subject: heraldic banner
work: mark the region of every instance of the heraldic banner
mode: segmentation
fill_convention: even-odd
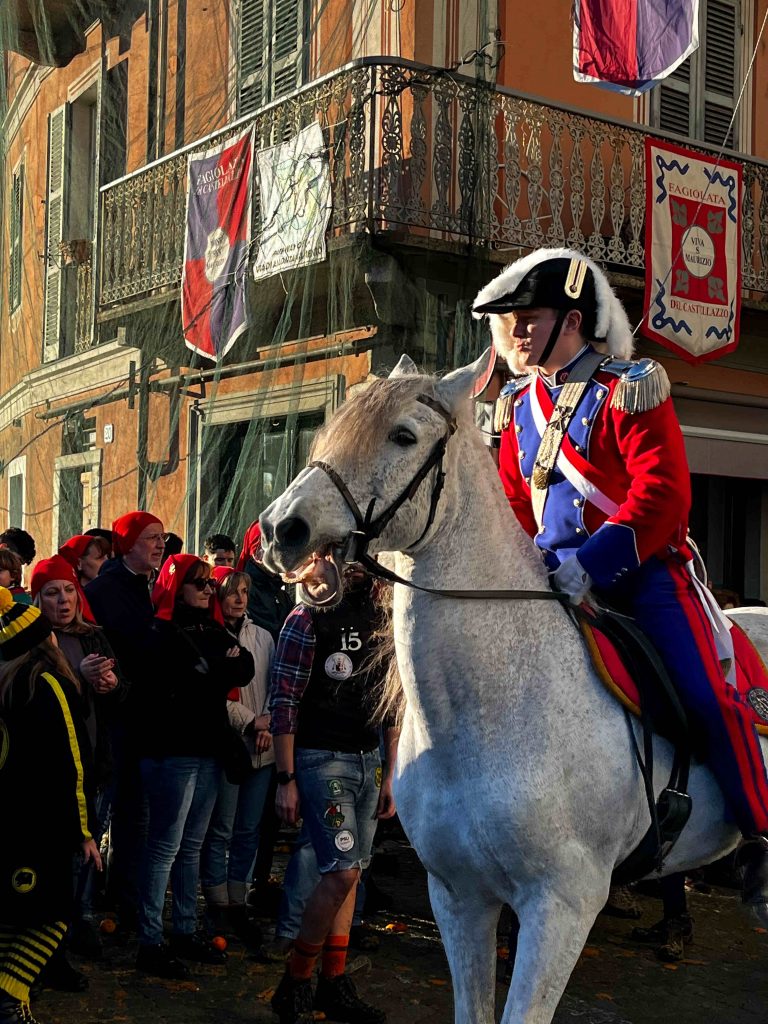
[[[220,359],[248,327],[245,285],[250,240],[253,145],[253,127],[233,138],[208,150],[191,153],[188,160],[186,230],[181,302],[183,331],[187,347],[211,360]]]
[[[741,168],[738,164],[712,158],[651,138],[646,138],[646,279],[643,333],[693,363],[714,359],[735,349],[738,345],[742,279],[741,256]]]
[[[254,278],[258,280],[285,271],[324,261],[326,254],[325,234],[332,207],[330,175],[322,129],[318,123],[314,123],[286,142],[260,151],[257,155],[262,219],[258,251],[253,270]]]

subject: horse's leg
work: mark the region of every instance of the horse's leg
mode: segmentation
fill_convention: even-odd
[[[561,900],[552,890],[515,907],[520,926],[512,980],[501,1024],[550,1024],[573,969],[580,955],[596,917],[607,897],[608,885],[597,898],[585,900],[580,908]]]
[[[496,954],[496,930],[502,904],[482,902],[480,897],[469,898],[450,891],[431,873],[428,877],[430,899],[435,919],[439,929],[451,971],[455,1010],[455,1024],[494,1024]]]

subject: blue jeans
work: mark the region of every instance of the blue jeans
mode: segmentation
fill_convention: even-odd
[[[320,874],[357,868],[361,870],[368,866],[377,822],[375,816],[381,782],[381,762],[378,749],[369,752],[353,753],[304,748],[297,748],[295,752],[295,771],[305,829],[314,849]]]
[[[149,807],[149,827],[141,868],[138,937],[141,944],[157,945],[163,941],[163,925],[162,918],[165,895],[170,877],[173,894],[172,926],[174,934],[187,935],[195,933],[197,922],[197,894],[200,852],[217,796],[221,771],[220,763],[214,758],[170,757],[161,759],[145,758],[140,761],[141,776]]]
[[[77,865],[76,872],[74,915],[74,920],[93,921],[93,900],[96,878],[96,872],[92,861],[83,866],[79,853],[76,858]],[[97,791],[94,802],[95,817],[94,840],[99,846],[104,833],[108,827],[115,787],[114,781],[106,787]]]
[[[248,883],[258,847],[260,823],[275,766],[269,765],[254,770],[248,779],[240,785],[230,784],[223,775],[219,785],[218,795],[202,850],[201,861],[201,881],[204,886],[217,886],[232,881]]]

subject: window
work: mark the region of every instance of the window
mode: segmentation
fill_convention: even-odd
[[[238,56],[239,81],[238,86],[238,115],[249,113],[299,87],[306,80],[305,67],[304,42],[306,37],[305,14],[305,0],[240,0],[239,7],[240,14]]]
[[[219,529],[236,537],[242,536],[245,530],[298,473],[307,464],[310,445],[315,432],[324,421],[324,411],[315,413],[203,426],[201,438],[200,501],[200,527],[204,536]]]
[[[60,455],[55,459],[53,481],[53,514],[52,549],[56,550],[68,538],[98,525],[100,520],[101,476],[102,449]]]
[[[25,481],[26,457],[22,456],[12,461],[8,467],[8,519],[7,526],[24,527],[25,501]]]
[[[21,304],[22,292],[22,278],[23,198],[24,182],[23,165],[20,165],[13,175],[11,195],[9,269],[10,273],[9,288],[9,303],[11,312],[15,311]]]
[[[728,131],[740,87],[741,42],[742,22],[740,0],[701,0],[699,7],[699,48],[653,91],[651,99],[651,126],[719,147],[725,141],[726,148],[738,150],[740,143],[737,118]]]

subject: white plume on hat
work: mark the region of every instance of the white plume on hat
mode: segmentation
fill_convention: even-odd
[[[628,360],[633,356],[634,340],[626,312],[603,271],[594,261],[574,250],[566,248],[542,248],[528,254],[508,266],[479,292],[473,305],[476,307],[514,292],[524,277],[538,264],[555,259],[577,259],[586,264],[593,273],[597,305],[595,333],[599,349],[619,359]],[[504,357],[513,372],[527,372],[521,367],[517,367],[514,352],[514,344],[501,314],[488,314],[494,346],[498,353]],[[476,319],[486,314],[474,312]]]

